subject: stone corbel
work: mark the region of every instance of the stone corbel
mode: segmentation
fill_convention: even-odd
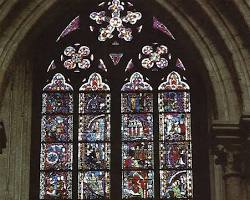
[[[215,163],[222,166],[224,171],[224,178],[227,176],[241,176],[242,174],[242,162],[243,160],[242,155],[240,149],[233,147],[227,147],[227,148],[223,145],[220,144],[216,146],[215,151]]]
[[[222,122],[215,122],[212,128],[213,136],[213,149],[215,157],[215,163],[222,166],[224,173],[225,176],[236,175],[241,175],[242,171],[242,149],[243,151],[242,144],[242,133],[240,129],[240,125],[236,123]]]
[[[6,149],[6,146],[7,140],[4,126],[3,121],[0,121],[0,154],[2,154],[2,151],[5,147]]]

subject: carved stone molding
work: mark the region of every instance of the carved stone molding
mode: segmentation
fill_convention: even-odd
[[[2,154],[2,150],[5,148],[6,148],[6,144],[7,140],[5,130],[4,125],[2,120],[0,120],[0,154]]]

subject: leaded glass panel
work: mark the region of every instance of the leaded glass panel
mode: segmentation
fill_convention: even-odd
[[[42,143],[41,146],[41,154],[40,159],[41,157],[40,165],[40,169],[43,170],[72,170],[73,153],[72,144],[57,143],[45,144],[47,143]]]
[[[78,198],[81,199],[98,199],[109,198],[110,196],[110,176],[109,172],[101,171],[88,171],[86,172],[80,172],[78,176],[79,185],[78,192]]]
[[[71,199],[72,197],[72,173],[70,172],[58,172],[52,171],[54,172],[41,172],[40,175],[40,199]]]
[[[154,180],[153,182],[154,176],[154,172],[150,170],[149,171],[145,170],[141,171],[124,171],[123,174],[123,187],[122,189],[123,193],[123,197],[124,199],[135,198],[143,198],[141,199],[148,198],[153,198],[154,196]]]
[[[191,198],[193,194],[192,187],[192,171],[190,170],[176,171],[175,170],[171,171],[161,170],[160,173],[160,194],[161,198],[172,199],[174,199]]]
[[[79,144],[78,151],[78,160],[79,168],[80,170],[93,169],[109,169],[110,167],[110,143],[81,143],[83,144]]]
[[[71,115],[45,115],[42,117],[42,121],[41,126],[42,127],[41,140],[43,142],[68,142],[73,140],[73,116]]]

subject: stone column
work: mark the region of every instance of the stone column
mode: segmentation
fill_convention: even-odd
[[[222,165],[224,172],[224,176],[223,176],[225,183],[225,192],[226,200],[242,200],[243,196],[242,186],[241,159],[240,152],[236,150],[231,149],[229,150],[224,147],[225,146],[219,145],[217,147],[216,154],[217,158],[216,159],[216,163]]]

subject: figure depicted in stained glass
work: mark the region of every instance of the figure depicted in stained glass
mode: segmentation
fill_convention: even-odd
[[[123,140],[140,140],[144,139],[151,140],[153,139],[153,116],[150,114],[126,114],[122,115],[122,128]]]
[[[79,135],[78,137],[79,141],[86,141],[90,142],[97,141],[110,141],[110,115],[106,115],[102,114],[103,115],[88,115],[80,116],[79,127]]]
[[[80,93],[79,98],[79,112],[82,113],[103,113],[110,112],[110,94],[106,93],[102,93],[98,92],[99,93]]]
[[[171,91],[173,92],[169,92],[159,93],[159,101],[160,107],[159,111],[162,112],[190,112],[190,94],[187,92],[179,92]]]
[[[191,144],[188,142],[181,142],[171,143],[164,142],[160,143],[160,162],[161,160],[160,167],[163,169],[169,169],[186,168],[184,169],[190,168],[192,167],[192,163]]]
[[[110,177],[109,172],[99,171],[90,171],[86,172],[83,172],[79,173],[79,181],[78,198],[81,199],[96,199],[109,198],[110,196],[110,181],[109,183]]]
[[[123,198],[127,199],[132,198],[152,198],[154,197],[153,172],[154,171],[124,171],[123,174]]]
[[[152,93],[122,93],[121,97],[122,107],[122,112],[153,112],[153,97]]]
[[[132,26],[131,26],[127,28],[124,24],[126,24],[126,26],[130,25],[134,25],[141,19],[142,15],[140,12],[129,11],[125,12],[128,14],[123,16],[123,14],[125,10],[125,5],[130,5],[131,8],[132,4],[129,2],[125,2],[118,0],[113,0],[112,1],[104,2],[100,5],[102,6],[107,5],[108,7],[108,12],[104,11],[98,12],[92,12],[90,15],[90,19],[94,20],[97,24],[109,24],[105,27],[100,28],[100,34],[98,38],[99,41],[105,41],[114,37],[114,32],[118,31],[118,38],[124,39],[126,41],[131,41],[133,37],[132,36]],[[111,13],[111,16],[107,16],[106,12],[107,13]]]
[[[169,114],[165,113],[164,114],[160,114],[159,122],[160,140],[164,141],[165,140],[171,140],[180,141],[187,140],[191,140],[191,118],[190,114],[186,114],[182,113],[182,114],[173,113]]]
[[[40,176],[40,199],[71,199],[72,197],[72,187],[71,183],[72,179],[72,174],[69,172],[42,172]]]
[[[153,167],[153,143],[151,142],[131,142],[127,143],[123,143],[122,152],[123,150],[123,168],[126,169],[130,169],[141,168],[148,169]]]
[[[182,81],[180,75],[176,72],[174,71],[170,73],[167,77],[167,81],[162,83],[159,87],[158,89],[161,90],[189,90],[190,88],[188,84]]]
[[[174,199],[185,198],[192,197],[192,172],[188,170],[189,171],[160,171],[160,185],[161,189],[160,190],[160,194],[161,198]]]
[[[94,73],[90,75],[88,82],[82,85],[79,90],[82,91],[110,91],[110,89],[108,85],[102,82],[102,78],[100,74],[96,73]]]
[[[72,144],[55,143],[49,144],[44,144],[44,142],[41,146],[40,167],[41,170],[71,170],[72,168],[72,163],[73,155],[72,148]]]
[[[44,92],[48,92],[61,91],[73,91],[73,89],[71,85],[67,83],[66,84],[65,78],[62,74],[58,73],[54,75],[52,79],[51,83],[47,84],[43,89]]]
[[[67,142],[72,141],[73,137],[73,117],[72,115],[68,116],[60,115],[53,116],[55,115],[46,115],[42,117],[41,130],[41,138],[42,142]]]
[[[81,143],[83,144],[79,144],[79,151],[78,155],[79,169],[108,169],[110,164],[110,144],[108,143]]]
[[[69,93],[45,93],[42,95],[43,101],[42,110],[44,114],[47,113],[47,114],[52,113],[59,113],[57,114],[64,113],[72,113],[73,111],[73,96]]]
[[[143,77],[139,72],[135,72],[134,75],[133,73],[130,79],[130,82],[126,83],[122,88],[122,91],[152,91],[152,87],[146,82],[145,82]]]

